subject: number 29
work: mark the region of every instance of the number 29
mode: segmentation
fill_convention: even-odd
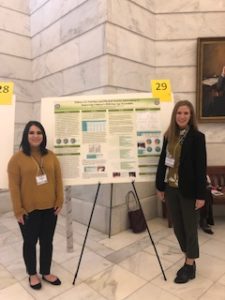
[[[164,82],[161,83],[157,82],[156,85],[156,90],[166,90],[167,88],[167,84]]]

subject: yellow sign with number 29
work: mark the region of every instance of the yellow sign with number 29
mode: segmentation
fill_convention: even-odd
[[[151,80],[151,84],[152,92],[153,97],[158,98],[162,101],[172,101],[171,90],[170,80]]]
[[[12,82],[0,82],[0,105],[10,105],[12,104],[13,92],[14,83]]]

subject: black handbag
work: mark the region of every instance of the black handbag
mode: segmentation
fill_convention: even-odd
[[[130,227],[134,233],[138,233],[142,232],[146,230],[146,223],[145,218],[140,207],[135,195],[133,191],[129,191],[126,196],[126,200],[128,211],[128,217],[129,219]]]

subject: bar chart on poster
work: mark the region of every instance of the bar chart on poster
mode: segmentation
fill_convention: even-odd
[[[48,147],[54,151],[60,161],[65,185],[95,184],[99,182],[104,183],[119,183],[135,181],[140,182],[150,181],[154,177],[158,160],[162,145],[162,136],[168,125],[173,106],[173,99],[164,102],[154,97],[149,93],[134,93],[130,94],[96,95],[43,98],[41,104],[41,121],[46,130],[48,138]]]
[[[0,189],[8,189],[7,170],[7,165],[9,160],[13,153],[14,143],[14,135],[15,113],[15,96],[13,96],[13,82],[0,82],[0,108],[1,132],[0,147],[1,151],[0,160]]]

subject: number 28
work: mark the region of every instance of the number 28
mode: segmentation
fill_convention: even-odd
[[[8,93],[9,91],[9,86],[7,85],[2,85],[4,86],[0,86],[0,93]]]

